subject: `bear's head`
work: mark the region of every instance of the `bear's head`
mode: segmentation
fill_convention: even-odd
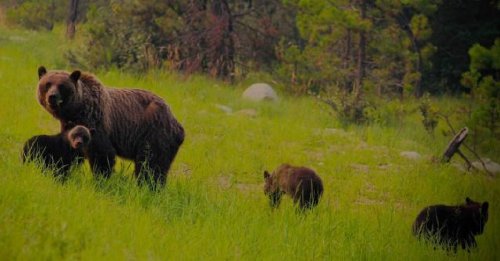
[[[94,129],[90,129],[82,125],[76,125],[72,123],[68,123],[67,128],[69,128],[68,132],[67,130],[66,138],[72,148],[76,150],[86,148],[90,142],[91,138],[95,131]]]
[[[276,208],[279,204],[282,193],[280,190],[278,182],[276,175],[272,174],[270,174],[266,169],[264,172],[264,178],[265,182],[264,187],[264,193],[269,197],[271,206]]]
[[[37,95],[39,103],[50,113],[57,118],[61,117],[61,112],[65,111],[69,107],[74,105],[78,97],[78,81],[81,75],[81,71],[75,71],[70,74],[61,71],[47,72],[45,67],[42,66],[38,68],[38,74],[39,78]]]
[[[479,235],[483,233],[485,225],[488,219],[488,211],[489,203],[487,202],[482,203],[476,202],[467,197],[465,201],[465,205],[463,206],[463,210],[466,214],[466,221],[470,232],[474,235]]]

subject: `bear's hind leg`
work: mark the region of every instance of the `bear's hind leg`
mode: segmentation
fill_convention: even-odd
[[[314,207],[318,204],[318,199],[316,195],[318,193],[314,189],[312,182],[304,182],[304,184],[301,184],[300,191],[300,199],[299,201],[301,210],[302,209],[310,209]]]
[[[134,162],[135,164],[135,175],[139,184],[141,185],[146,184],[152,188],[156,186],[162,187],[166,182],[166,164],[158,164],[159,160],[158,157],[156,157],[149,152],[139,154]]]
[[[166,182],[166,172],[165,172],[158,168],[151,167],[151,162],[144,160],[136,160],[135,163],[135,171],[134,171],[137,181],[139,185],[146,185],[150,186],[153,190],[156,186],[163,187]]]
[[[179,146],[173,146],[173,145],[168,148],[162,147],[160,143],[156,143],[153,145],[146,144],[139,155],[137,155],[135,162],[135,174],[138,179],[139,184],[146,183],[152,185],[164,186],[166,184],[167,176],[168,172],[173,161],[177,153]]]
[[[150,184],[154,183],[153,182],[152,176],[152,172],[148,165],[149,165],[149,161],[145,157],[141,155],[134,161],[135,167],[134,173],[136,177],[137,181],[139,185]]]

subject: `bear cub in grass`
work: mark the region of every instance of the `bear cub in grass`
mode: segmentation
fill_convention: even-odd
[[[106,177],[110,176],[114,166],[116,155],[135,162],[135,174],[140,182],[163,185],[166,181],[167,173],[184,139],[184,130],[162,98],[148,91],[137,89],[122,89],[105,87],[95,76],[77,70],[70,73],[63,71],[48,71],[42,65],[38,70],[38,100],[45,110],[59,120],[63,130],[68,121],[95,129],[86,154],[93,172]]]
[[[323,192],[323,187],[322,182],[318,175],[313,170],[306,167],[295,167],[288,164],[282,164],[271,174],[266,170],[264,173],[265,184],[264,189],[265,194],[269,196],[271,207],[278,207],[280,203],[282,194],[288,194],[293,200],[295,204],[299,203],[299,206],[302,210],[311,208],[317,205]]]
[[[50,169],[54,171],[54,175],[65,177],[72,166],[82,164],[84,159],[84,153],[91,139],[91,134],[93,131],[81,125],[74,125],[70,123],[66,127],[67,130],[57,135],[40,135],[32,137],[24,144],[22,156],[23,163],[40,160],[38,161],[44,169]]]
[[[449,250],[452,249],[456,251],[459,244],[462,248],[468,250],[477,246],[474,236],[482,234],[486,223],[488,219],[488,202],[480,203],[474,201],[467,197],[464,204],[456,206],[435,205],[424,208],[417,217],[413,225],[413,234],[419,238],[432,241]]]

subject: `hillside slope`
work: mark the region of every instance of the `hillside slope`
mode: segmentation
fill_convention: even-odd
[[[186,130],[186,139],[172,167],[165,190],[154,192],[136,186],[131,162],[119,161],[110,180],[95,180],[87,166],[74,170],[69,180],[62,184],[43,174],[33,165],[21,165],[20,151],[25,140],[34,135],[57,133],[59,124],[35,101],[36,68],[42,64],[51,69],[70,69],[64,61],[62,51],[69,45],[60,33],[39,33],[0,28],[0,123],[0,255],[4,260],[23,259],[206,259],[213,260],[228,259],[371,260],[399,260],[403,257],[420,260],[446,259],[454,256],[417,241],[411,234],[411,226],[418,212],[425,206],[437,203],[452,204],[462,203],[467,196],[479,201],[490,201],[490,217],[483,235],[477,237],[479,248],[469,253],[461,251],[455,256],[461,259],[498,260],[500,245],[500,182],[481,174],[461,174],[453,166],[431,163],[431,155],[438,155],[447,143],[447,137],[427,135],[417,117],[411,117],[398,127],[368,126],[343,129],[327,108],[308,97],[298,98],[284,96],[278,103],[252,103],[240,99],[241,89],[196,76],[188,78],[154,71],[140,78],[115,71],[93,72],[108,86],[142,88],[156,93],[165,99]],[[324,180],[325,193],[317,209],[304,216],[296,214],[290,200],[286,198],[278,210],[272,211],[262,191],[263,171],[273,169],[282,162],[312,167]],[[227,114],[218,108],[219,103],[235,110],[254,109],[258,115],[252,118],[244,113]],[[406,150],[417,151],[424,156],[419,160],[406,159],[399,154]]]

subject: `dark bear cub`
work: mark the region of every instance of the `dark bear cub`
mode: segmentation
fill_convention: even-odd
[[[323,192],[323,187],[322,182],[318,175],[311,169],[304,167],[295,167],[288,164],[281,164],[271,175],[268,171],[264,171],[265,184],[264,189],[265,194],[269,196],[271,206],[275,207],[279,206],[282,194],[286,194],[293,198],[294,204],[298,203],[301,210],[312,208],[317,205]]]
[[[413,225],[413,234],[419,238],[430,240],[435,240],[436,243],[448,250],[453,249],[455,252],[459,243],[463,249],[468,249],[476,247],[476,242],[474,236],[482,234],[486,223],[488,219],[488,202],[480,203],[474,201],[467,197],[464,204],[456,206],[435,205],[424,208],[417,217]]]
[[[91,130],[81,125],[76,125],[68,124],[66,127],[67,129],[59,134],[55,135],[38,135],[31,138],[24,144],[22,156],[23,163],[33,161],[39,160],[42,168],[53,170],[55,176],[66,176],[71,167],[71,166],[83,163],[85,150],[91,139]]]

